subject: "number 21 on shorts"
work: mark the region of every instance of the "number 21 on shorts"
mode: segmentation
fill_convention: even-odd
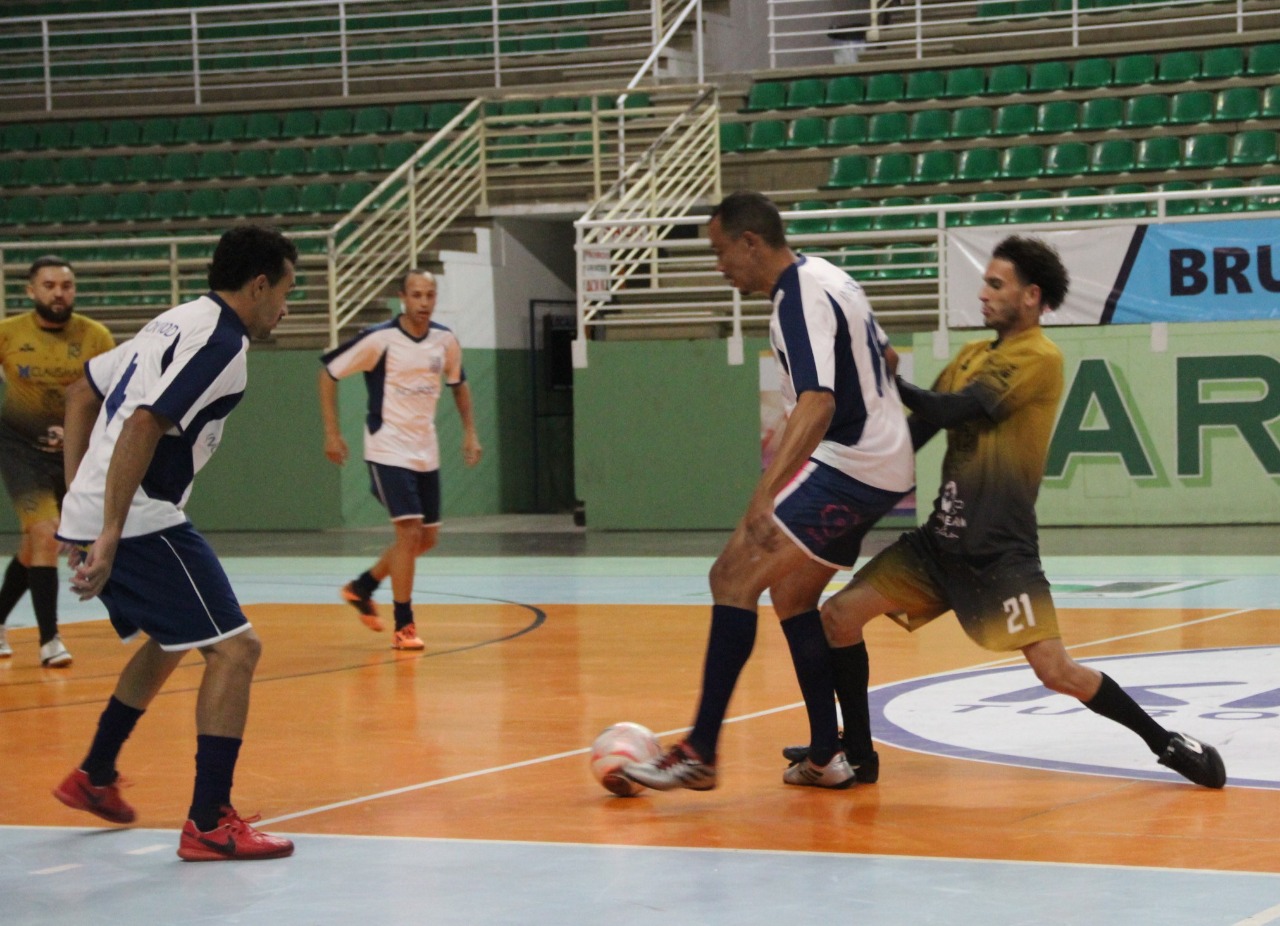
[[[1036,622],[1029,595],[1025,592],[1005,600],[1002,604],[1003,608],[1007,615],[1007,627],[1009,634],[1015,635],[1022,631],[1035,626]]]

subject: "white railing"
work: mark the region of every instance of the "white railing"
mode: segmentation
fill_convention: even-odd
[[[1280,184],[1230,189],[1173,191],[974,203],[789,211],[781,213],[788,224],[817,220],[833,223],[851,220],[864,230],[788,234],[789,243],[798,250],[834,261],[862,283],[883,325],[899,328],[946,330],[947,322],[939,307],[946,305],[945,235],[948,227],[967,224],[998,224],[1018,233],[1124,224],[1243,219],[1280,213]],[[745,299],[723,281],[705,238],[691,234],[671,236],[672,228],[699,229],[707,220],[705,215],[681,215],[587,218],[578,221],[579,293],[578,341],[574,343],[574,364],[586,366],[589,339],[606,336],[609,329],[632,329],[632,336],[670,337],[680,332],[728,338],[730,363],[742,363],[741,347],[732,347],[745,325],[763,332],[772,309],[769,301],[759,297]],[[1016,215],[1027,210],[1076,210],[1094,206],[1127,213],[1113,218],[1020,223]],[[869,228],[878,221],[892,225],[895,218],[917,218],[921,224],[896,230]],[[1170,215],[1170,204],[1190,201],[1203,211]],[[1236,199],[1246,211],[1228,211]],[[608,286],[607,300],[600,291]]]
[[[774,69],[851,62],[862,49],[888,49],[920,59],[931,53],[948,54],[981,48],[998,49],[1001,39],[1051,35],[1068,39],[1072,48],[1087,43],[1137,41],[1151,38],[1153,25],[1195,24],[1215,32],[1243,34],[1250,30],[1280,27],[1280,7],[1266,0],[1166,0],[1156,3],[1133,0],[1119,5],[1087,6],[1078,0],[1049,0],[1045,2],[1003,0],[868,0],[858,5],[820,0],[768,0],[770,64]]]

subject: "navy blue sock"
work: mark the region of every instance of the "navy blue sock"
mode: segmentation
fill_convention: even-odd
[[[356,592],[365,597],[371,597],[380,585],[380,581],[375,578],[367,569],[351,582],[351,586]]]
[[[394,607],[395,630],[401,630],[406,626],[414,622],[414,618],[411,602],[401,602],[397,601],[393,603]]]
[[[124,743],[130,735],[144,711],[124,704],[113,695],[100,716],[98,727],[88,752],[80,767],[87,774],[92,785],[102,787],[113,783],[117,777],[115,764]]]
[[[206,832],[217,826],[222,814],[222,807],[231,806],[231,792],[235,767],[242,742],[240,738],[205,735],[197,735],[196,772],[192,803],[188,815],[199,830]]]
[[[831,651],[824,633],[819,611],[815,609],[781,621],[781,625],[791,653],[792,660],[805,704],[810,726],[810,760],[818,766],[826,766],[840,748],[838,736]]]
[[[14,556],[5,572],[3,582],[0,586],[0,625],[4,624],[15,605],[27,590],[29,586],[28,569]]]
[[[57,633],[57,599],[58,585],[57,568],[53,566],[29,567],[28,578],[33,607],[39,630],[40,644],[48,643]]]
[[[757,612],[726,605],[714,605],[708,643],[704,663],[701,697],[693,729],[686,739],[707,764],[715,761],[718,738],[736,682],[753,649],[757,624]]]
[[[1112,679],[1103,672],[1101,686],[1093,698],[1083,704],[1092,711],[1125,726],[1143,739],[1154,754],[1161,755],[1167,747],[1172,734],[1158,723],[1126,692]]]
[[[865,641],[851,646],[831,648],[835,689],[840,703],[844,726],[843,741],[845,751],[850,761],[856,764],[860,758],[869,758],[874,750],[870,726],[868,695],[869,675],[869,659]]]

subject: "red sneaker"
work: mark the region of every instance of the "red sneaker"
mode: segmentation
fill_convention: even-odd
[[[76,769],[51,793],[66,806],[91,813],[112,823],[125,824],[133,822],[136,817],[135,810],[120,796],[120,788],[127,783],[119,776],[112,784],[100,787],[92,785],[88,775],[82,770]]]
[[[353,606],[356,610],[362,623],[371,630],[378,632],[384,631],[384,625],[378,614],[376,606],[370,597],[362,595],[354,588],[354,583],[349,583],[339,591],[342,599]]]
[[[271,836],[257,830],[249,824],[261,819],[259,814],[243,820],[233,807],[224,806],[218,826],[207,832],[199,831],[191,820],[186,821],[181,834],[177,855],[185,861],[252,860],[281,858],[293,855],[294,843],[285,838]]]

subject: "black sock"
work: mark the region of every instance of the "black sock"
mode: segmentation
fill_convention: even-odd
[[[0,586],[0,625],[4,624],[15,605],[27,590],[29,585],[28,568],[22,564],[18,558],[14,557],[5,571],[3,582]]]
[[[359,594],[364,597],[372,597],[380,585],[380,581],[373,577],[371,573],[366,570],[355,579],[351,583],[352,588]]]
[[[874,750],[870,726],[868,695],[869,675],[869,659],[865,641],[854,645],[832,649],[832,660],[835,689],[840,702],[844,730],[843,737],[844,748],[850,761],[857,765],[859,758],[868,758]]]
[[[824,633],[819,611],[815,609],[781,621],[806,707],[810,726],[810,760],[816,765],[825,767],[840,748],[837,725],[831,652]]]
[[[726,605],[713,605],[710,633],[704,661],[701,697],[693,729],[687,739],[705,763],[715,762],[719,734],[737,680],[753,649],[757,624],[757,612]]]
[[[42,645],[50,641],[58,633],[57,616],[57,599],[58,585],[57,568],[53,566],[30,567],[28,571],[31,596],[36,619],[39,629],[40,641]]]
[[[124,704],[113,695],[100,716],[98,728],[87,754],[80,767],[88,776],[92,785],[102,787],[113,783],[117,776],[115,765],[120,750],[145,711]]]
[[[414,618],[411,602],[403,602],[395,601],[393,605],[395,624],[395,629],[400,630],[410,624],[414,623]]]
[[[196,772],[191,808],[188,815],[199,830],[206,832],[217,827],[224,807],[231,806],[231,793],[234,771],[242,741],[238,738],[209,735],[197,735]]]
[[[1173,735],[1158,723],[1112,679],[1103,672],[1101,686],[1093,698],[1082,703],[1092,711],[1127,727],[1143,739],[1153,753],[1162,755]]]

